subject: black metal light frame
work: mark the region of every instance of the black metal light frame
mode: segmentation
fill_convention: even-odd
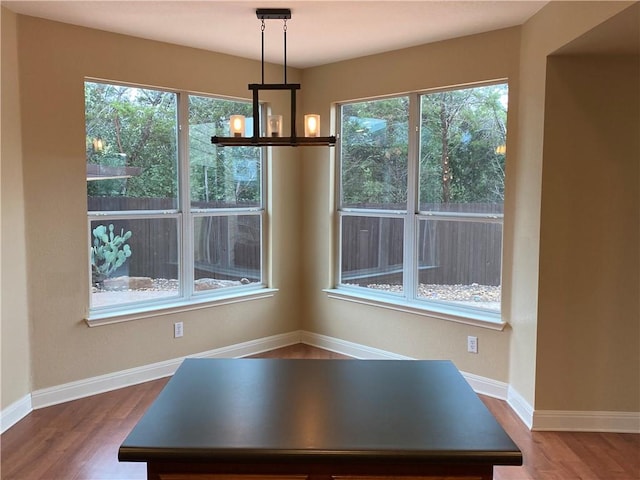
[[[296,133],[296,92],[301,88],[300,84],[287,83],[286,42],[286,20],[291,18],[291,9],[256,9],[257,18],[263,21],[262,38],[262,58],[261,62],[262,72],[262,83],[248,85],[248,89],[252,91],[253,105],[253,135],[249,137],[227,137],[211,136],[211,144],[222,146],[335,146],[336,136],[320,137],[298,137]],[[290,105],[291,133],[289,137],[266,137],[260,136],[261,123],[260,118],[259,92],[267,90],[290,90]],[[285,19],[284,40],[284,83],[270,84],[264,82],[264,21],[270,19]]]

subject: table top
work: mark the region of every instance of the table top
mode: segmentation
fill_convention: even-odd
[[[119,456],[120,461],[163,461],[169,458],[176,461],[258,461],[269,458],[305,460],[367,459],[384,458],[394,461],[412,459],[454,462],[462,460],[500,465],[521,465],[523,455],[450,361],[392,360],[229,359],[186,359],[166,386],[120,447]]]

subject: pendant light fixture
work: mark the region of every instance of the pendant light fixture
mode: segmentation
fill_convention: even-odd
[[[316,114],[305,114],[305,136],[299,138],[296,133],[296,93],[300,88],[300,84],[287,83],[287,46],[286,42],[287,22],[291,17],[291,9],[256,9],[257,18],[261,20],[262,52],[261,64],[262,82],[258,84],[249,84],[248,89],[252,91],[253,105],[253,129],[252,136],[245,138],[245,117],[241,115],[232,115],[230,119],[230,137],[223,137],[215,136],[211,137],[212,144],[222,146],[334,146],[336,142],[336,136],[320,137],[320,116]],[[264,40],[265,20],[278,19],[283,20],[284,56],[284,83],[275,84],[265,83],[264,64]],[[260,117],[259,92],[267,90],[288,90],[290,94],[290,117],[291,129],[290,136],[283,136],[283,115],[269,115],[266,122],[267,130],[267,136],[261,136],[260,131],[262,124]]]

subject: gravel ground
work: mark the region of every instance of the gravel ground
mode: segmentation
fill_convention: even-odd
[[[420,284],[418,288],[418,297],[421,299],[451,302],[493,310],[500,310],[501,286],[488,286],[474,283],[470,285],[450,285]],[[147,287],[133,290],[124,288],[116,290],[107,290],[94,287],[92,306],[107,305],[133,301],[174,295],[178,292],[179,282],[175,279],[152,279],[151,284]],[[196,290],[199,291],[243,284],[248,281],[238,282],[224,281],[212,279],[201,279],[196,281]],[[392,292],[402,292],[402,286],[389,284],[368,284],[367,288]]]
[[[450,285],[420,284],[418,288],[418,294],[419,298],[448,301],[466,301],[491,302],[500,301],[501,290],[501,286],[492,286],[480,285],[475,283],[470,285]],[[401,292],[403,287],[399,285],[379,284],[371,284],[366,286],[369,288],[393,292]]]
[[[179,281],[175,279],[151,279],[147,277],[118,277],[112,279],[101,286],[92,287],[91,308],[97,308],[135,302],[161,299],[171,297],[177,297],[179,290]],[[195,281],[195,291],[201,291],[246,284],[248,280],[235,281],[208,279],[200,279]],[[136,285],[136,288],[127,288],[131,285]]]
[[[474,283],[470,285],[452,285],[420,284],[418,287],[418,298],[421,299],[456,303],[462,305],[491,310],[500,312],[501,290],[501,286],[488,286]],[[402,286],[398,285],[382,284],[368,284],[367,288],[375,289],[390,292],[402,292]]]

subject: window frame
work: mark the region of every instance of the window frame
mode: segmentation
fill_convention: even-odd
[[[91,222],[100,221],[105,222],[121,220],[176,219],[178,269],[177,274],[179,286],[177,295],[155,299],[143,300],[100,307],[92,307],[92,287],[88,291],[86,322],[89,326],[95,326],[157,316],[270,297],[278,290],[269,287],[268,236],[267,228],[268,222],[268,159],[272,151],[266,147],[260,147],[260,204],[248,207],[204,208],[192,206],[190,186],[191,180],[189,105],[190,96],[219,100],[252,103],[249,99],[108,80],[89,77],[85,77],[83,83],[98,83],[122,87],[154,90],[173,94],[176,98],[176,149],[177,189],[176,208],[159,210],[90,211],[86,205],[88,239],[92,239]],[[214,216],[238,217],[245,216],[258,216],[260,224],[260,281],[256,283],[197,292],[195,288],[194,258],[195,254],[194,222],[195,218]],[[91,260],[87,259],[88,285],[92,286],[91,269]],[[261,119],[266,118],[267,104],[261,103]]]
[[[408,120],[407,199],[406,210],[366,209],[343,206],[342,175],[343,171],[342,156],[343,150],[341,137],[336,146],[335,191],[336,216],[333,241],[335,246],[334,269],[334,287],[324,290],[330,298],[363,304],[497,330],[503,330],[507,324],[504,318],[504,299],[501,294],[500,312],[426,299],[418,298],[418,265],[419,223],[431,219],[486,223],[497,223],[501,225],[501,255],[500,276],[504,279],[505,262],[504,251],[504,214],[463,213],[420,210],[419,164],[421,121],[421,96],[435,93],[506,84],[509,89],[509,80],[504,78],[488,81],[443,87],[398,94],[369,97],[336,103],[336,127],[338,132],[342,132],[342,107],[346,105],[404,97],[409,97]],[[400,294],[342,283],[342,239],[343,217],[356,215],[374,218],[392,217],[404,219],[403,290]],[[507,125],[510,118],[507,113]]]

